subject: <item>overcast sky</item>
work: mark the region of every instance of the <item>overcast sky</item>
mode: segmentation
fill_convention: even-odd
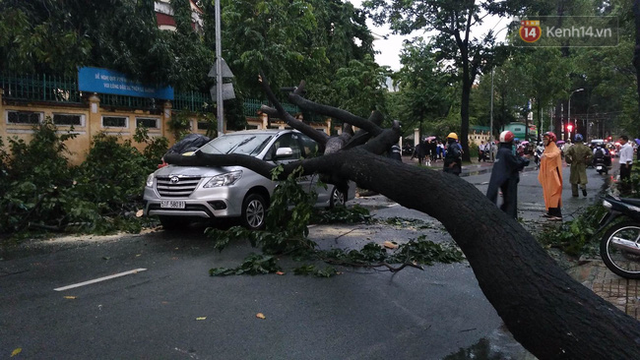
[[[379,27],[375,27],[369,19],[367,23],[372,32],[379,37],[388,36],[388,39],[379,39],[374,42],[374,49],[381,52],[376,55],[376,62],[380,65],[385,65],[390,66],[392,70],[396,71],[401,68],[399,56],[402,48],[402,43],[404,39],[410,39],[417,36],[427,37],[422,31],[416,32],[409,36],[392,35],[388,26]],[[487,33],[492,28],[496,31],[500,31],[498,36],[499,40],[504,40],[507,31],[501,31],[508,23],[507,19],[501,19],[497,17],[491,17],[486,19],[482,26],[474,28],[472,33],[479,37]],[[344,0],[352,3],[355,7],[361,7],[362,0]]]

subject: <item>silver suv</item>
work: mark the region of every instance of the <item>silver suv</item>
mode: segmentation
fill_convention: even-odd
[[[239,218],[242,224],[249,229],[257,230],[264,227],[266,214],[272,195],[277,183],[242,166],[213,167],[168,165],[157,170],[148,176],[144,192],[145,207],[144,212],[145,216],[157,215],[165,229],[172,229],[183,226],[195,219]],[[318,155],[318,144],[306,135],[294,130],[250,130],[226,134],[213,140],[196,150],[208,154],[242,154],[252,156],[274,164],[295,161],[302,157],[309,158]],[[355,197],[355,185],[351,181],[346,195],[331,184],[326,188],[317,185],[318,175],[300,177],[299,183],[307,191],[314,191],[318,194],[316,207],[331,207],[342,204]]]

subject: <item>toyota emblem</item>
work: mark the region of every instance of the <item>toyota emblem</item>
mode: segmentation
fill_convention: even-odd
[[[172,176],[170,179],[170,183],[173,184],[177,184],[180,180],[178,176]]]

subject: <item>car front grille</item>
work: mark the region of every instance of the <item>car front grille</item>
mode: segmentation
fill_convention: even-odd
[[[168,176],[164,177],[157,177],[157,191],[161,196],[170,197],[185,197],[190,195],[196,188],[201,179],[200,176],[189,177],[185,176]]]

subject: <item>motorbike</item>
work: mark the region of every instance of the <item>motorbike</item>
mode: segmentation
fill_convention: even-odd
[[[595,234],[599,234],[604,229],[618,219],[623,218],[623,221],[616,222],[603,235],[600,242],[600,254],[603,261],[610,270],[621,277],[632,279],[640,279],[640,199],[624,198],[615,197],[611,195],[606,195],[603,199],[603,205],[608,211],[603,217],[599,224],[599,228]]]
[[[608,174],[608,168],[606,163],[606,159],[602,157],[598,158],[594,158],[593,163],[593,165],[596,170],[600,175],[604,174]]]
[[[544,150],[543,148],[536,148],[534,152],[534,161],[536,165],[536,169],[539,169],[540,165],[540,161],[542,154]]]

